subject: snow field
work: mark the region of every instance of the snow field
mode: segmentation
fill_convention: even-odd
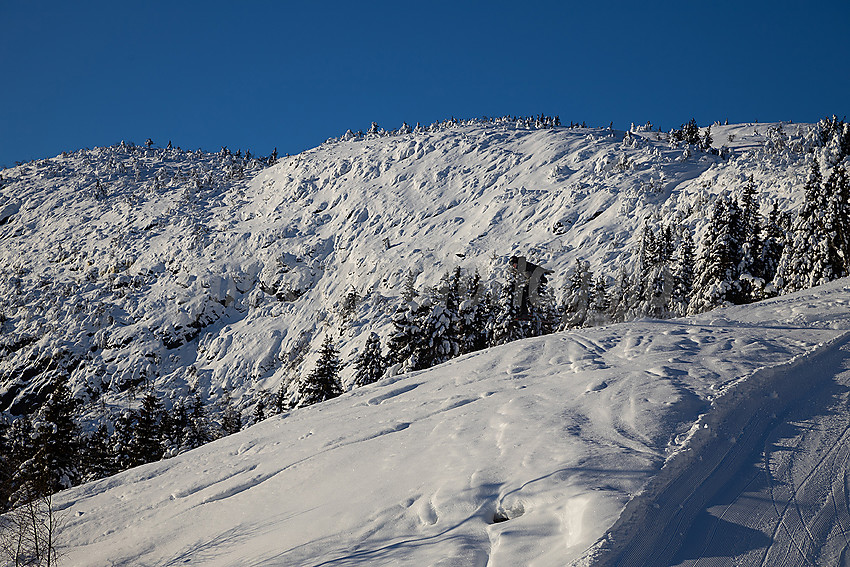
[[[832,348],[824,345],[841,337],[850,291],[841,282],[803,294],[689,319],[662,322],[650,320],[528,339],[460,358],[437,367],[357,389],[334,400],[277,417],[186,454],[61,493],[57,500],[69,519],[62,534],[67,561],[73,565],[173,565],[186,561],[200,565],[525,565],[604,564],[606,545],[630,541],[647,520],[651,502],[677,510],[681,494],[665,492],[669,476],[708,475],[696,456],[725,458],[712,444],[733,445],[728,441],[766,414],[756,410],[766,400],[778,409],[799,386],[789,369],[808,368],[812,354]],[[795,321],[817,313],[821,318],[802,328]],[[763,427],[757,423],[752,435],[759,440]],[[671,537],[670,530],[661,530],[657,537]]]

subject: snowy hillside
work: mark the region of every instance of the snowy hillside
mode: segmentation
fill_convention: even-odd
[[[402,565],[479,566],[648,565],[692,564],[702,545],[671,563],[686,528],[728,478],[745,478],[749,456],[774,451],[768,462],[777,476],[775,489],[752,536],[714,558],[715,564],[742,565],[741,557],[784,558],[791,564],[835,564],[848,547],[839,530],[846,529],[846,450],[833,459],[828,429],[797,427],[819,436],[821,442],[793,447],[786,431],[779,438],[763,437],[809,396],[830,402],[816,411],[839,422],[847,416],[847,338],[850,288],[846,279],[829,285],[749,306],[724,309],[696,317],[666,321],[646,320],[527,339],[453,360],[444,365],[359,388],[330,401],[282,415],[188,453],[63,492],[55,499],[65,524],[59,545],[66,565]],[[712,520],[701,534],[745,521],[718,511],[704,513]],[[812,485],[810,477],[839,480]]]
[[[566,560],[641,564],[657,552],[641,529],[644,523],[689,525],[704,504],[729,478],[712,470],[740,467],[762,434],[791,400],[797,366],[838,359],[846,295],[841,285],[794,297],[788,294],[850,274],[850,125],[832,118],[814,125],[752,124],[699,128],[693,121],[670,133],[561,126],[559,120],[541,116],[535,119],[484,119],[347,134],[296,156],[257,157],[224,149],[214,154],[128,144],[64,154],[0,171],[0,501],[4,507],[171,456],[175,458],[78,488],[69,534],[81,545],[66,551],[76,561],[166,564],[182,561],[241,564],[237,557],[256,557],[255,563],[395,563],[409,555],[436,553],[450,564],[561,564]],[[221,519],[173,539],[171,534],[202,507],[222,509]],[[781,295],[781,299],[681,321],[674,317]],[[682,539],[675,530],[660,532],[663,563]],[[251,432],[185,453],[254,423]],[[128,519],[122,526],[100,524],[106,513]],[[740,455],[722,442],[741,437]],[[111,510],[116,493],[129,507]]]
[[[436,285],[443,274],[460,266],[467,275],[477,269],[494,293],[505,278],[509,257],[515,253],[554,271],[551,286],[560,297],[578,257],[612,283],[621,269],[637,266],[642,226],[669,226],[690,230],[699,244],[713,197],[725,191],[737,196],[749,176],[753,176],[764,215],[774,201],[786,212],[801,203],[807,151],[817,140],[817,130],[807,125],[756,124],[713,127],[715,155],[640,127],[631,133],[589,128],[535,128],[525,123],[471,121],[362,137],[346,136],[261,170],[262,162],[224,152],[217,154],[125,146],[94,149],[29,163],[3,171],[0,187],[0,313],[3,356],[0,360],[0,408],[18,414],[38,407],[50,378],[61,377],[79,398],[118,409],[137,388],[151,388],[164,399],[183,396],[192,388],[214,403],[228,390],[247,420],[259,398],[288,388],[311,367],[322,339],[330,335],[347,363],[373,330],[385,338],[409,272],[419,290]],[[352,367],[349,363],[341,376],[350,384]]]

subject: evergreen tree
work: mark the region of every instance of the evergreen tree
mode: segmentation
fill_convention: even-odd
[[[114,465],[114,458],[110,444],[110,435],[108,427],[105,423],[101,423],[96,430],[85,436],[81,453],[80,464],[82,473],[81,480],[87,482],[110,476],[120,471]]]
[[[764,295],[764,268],[762,264],[763,249],[761,221],[756,198],[756,188],[752,175],[744,187],[740,203],[740,219],[738,231],[736,238],[740,243],[741,255],[737,270],[739,282],[738,286],[740,290],[739,303],[745,303],[762,299]]]
[[[821,218],[827,207],[827,200],[823,193],[823,180],[817,160],[812,160],[809,176],[804,187],[805,192],[804,201],[798,211],[778,265],[774,282],[777,288],[784,294],[804,289],[829,281],[833,275],[829,265],[826,243],[823,239],[824,228]]]
[[[242,428],[242,418],[238,409],[234,407],[230,391],[228,388],[224,388],[222,399],[220,402],[221,410],[221,414],[219,432],[220,437],[227,436],[239,432]]]
[[[376,333],[372,332],[366,342],[363,349],[357,356],[354,362],[355,371],[353,382],[354,387],[359,387],[376,382],[382,378],[386,366],[384,358],[381,352],[380,338]]]
[[[258,400],[255,406],[253,414],[253,423],[256,424],[266,419],[265,408],[266,410],[266,405],[261,392],[260,398]]]
[[[694,278],[694,251],[693,240],[688,230],[681,238],[672,273],[672,288],[668,310],[672,313],[680,316],[686,314],[692,293]]]
[[[781,224],[780,213],[777,202],[776,204],[775,200],[764,224],[764,238],[762,243],[760,264],[762,267],[762,277],[769,282],[773,281],[776,275],[776,271],[783,251],[785,240],[785,231]]]
[[[571,328],[583,326],[586,322],[592,294],[593,275],[589,268],[589,264],[577,258],[570,279],[567,297],[564,306],[564,317],[561,328]]]
[[[79,444],[80,430],[73,417],[79,404],[71,394],[70,390],[63,380],[57,379],[51,384],[52,391],[38,412],[35,424],[35,441],[38,448],[34,457],[35,473],[45,476],[39,479],[39,486],[45,490],[44,494],[49,494],[76,484],[80,481],[79,458]]]
[[[411,369],[416,370],[425,369],[443,363],[459,354],[459,347],[453,327],[453,315],[442,305],[425,301],[422,306],[423,310],[419,320],[418,325],[421,330],[421,340],[418,344],[415,353],[415,364]]]
[[[414,300],[419,294],[415,287],[415,281],[418,275],[411,270],[409,270],[405,278],[402,294],[402,298],[404,302],[408,303]]]
[[[319,351],[319,358],[314,369],[299,383],[297,392],[296,407],[303,407],[322,402],[342,394],[342,388],[338,376],[341,366],[337,353],[330,336],[326,335]]]
[[[483,291],[480,274],[476,270],[466,283],[466,295],[459,307],[458,336],[460,355],[481,350],[487,347],[489,343],[488,331],[490,327],[490,320],[492,308],[490,294]]]
[[[4,417],[0,414],[0,515],[4,511],[8,498],[11,494],[12,466],[9,457],[9,447],[7,441],[7,433],[9,426]]]
[[[610,320],[616,322],[621,322],[630,319],[634,311],[634,299],[638,294],[634,284],[632,275],[628,272],[624,266],[621,266],[609,294],[610,301],[609,314]]]
[[[186,418],[187,423],[184,431],[183,442],[181,450],[190,450],[204,445],[212,441],[214,437],[210,424],[206,409],[199,393],[193,389],[190,392],[186,409]]]
[[[639,308],[639,312],[645,315],[656,318],[664,318],[668,316],[668,307],[670,304],[673,291],[674,280],[672,276],[668,262],[657,263],[650,271],[647,280],[642,287],[644,291],[643,300]]]
[[[137,415],[131,409],[124,409],[114,421],[113,432],[109,442],[110,443],[108,454],[112,456],[110,466],[119,472],[140,464],[137,460],[135,452],[133,448]]]
[[[689,307],[689,314],[701,313],[726,304],[733,303],[739,296],[737,267],[740,263],[740,251],[737,232],[740,225],[740,214],[737,204],[726,195],[721,195],[715,202],[709,224],[705,234],[691,301]]]
[[[590,318],[593,325],[603,324],[608,321],[608,312],[611,306],[611,301],[609,295],[608,287],[605,276],[599,274],[593,284],[591,304],[590,307],[591,313]]]
[[[519,310],[516,299],[516,291],[519,275],[512,271],[509,275],[509,280],[502,287],[495,306],[493,319],[490,346],[496,346],[524,338],[519,320]]]
[[[707,128],[703,138],[700,145],[702,150],[706,151],[711,150],[713,142],[713,138],[711,134],[711,124]]]
[[[388,360],[389,364],[397,365],[396,373],[404,373],[418,364],[414,358],[420,342],[420,329],[416,319],[416,312],[420,309],[415,302],[402,302],[396,310],[391,319],[393,328],[387,340]]]
[[[163,434],[162,425],[164,410],[162,403],[153,392],[147,392],[142,399],[141,408],[134,414],[133,434],[130,445],[130,467],[160,460],[163,456]]]
[[[823,218],[824,226],[824,233],[823,237],[827,243],[827,260],[834,279],[846,275],[848,265],[850,265],[850,186],[847,174],[843,167],[839,165],[834,167],[828,179],[824,182],[823,193],[826,200],[826,210]]]
[[[177,454],[182,451],[185,444],[186,433],[189,427],[189,420],[186,405],[184,399],[177,399],[173,401],[171,410],[166,412],[163,417],[162,426],[165,450],[167,455],[172,456]]]

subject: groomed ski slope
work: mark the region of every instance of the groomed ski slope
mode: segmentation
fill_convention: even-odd
[[[845,329],[850,329],[850,282],[844,279],[827,286],[749,306],[715,311],[698,317],[669,321],[646,320],[528,339],[453,360],[446,364],[355,390],[329,402],[291,412],[188,453],[61,493],[55,500],[64,518],[59,550],[66,565],[295,565],[540,566],[637,564],[661,549],[664,561],[672,560],[688,524],[724,483],[748,471],[747,462],[763,450],[762,439],[784,414],[836,377],[844,360]],[[834,506],[831,521],[848,517],[846,500]],[[849,410],[842,406],[819,409],[838,419]],[[752,546],[769,546],[770,536],[753,539]],[[830,446],[806,447],[815,457]],[[832,538],[829,544],[843,549],[847,540]]]

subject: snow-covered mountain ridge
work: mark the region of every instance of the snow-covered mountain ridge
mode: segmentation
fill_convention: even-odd
[[[164,395],[184,394],[191,386],[213,401],[228,387],[247,416],[260,391],[277,391],[305,372],[323,335],[332,335],[345,360],[361,347],[369,331],[385,331],[407,274],[412,271],[419,286],[435,285],[442,274],[458,266],[496,282],[515,253],[554,270],[554,282],[563,284],[576,257],[589,261],[592,269],[613,278],[619,266],[634,266],[643,222],[672,223],[693,229],[698,241],[713,194],[737,191],[748,176],[753,175],[765,208],[774,200],[786,211],[800,203],[807,149],[817,145],[817,130],[810,125],[758,124],[713,127],[714,147],[724,147],[723,158],[668,139],[665,134],[648,131],[625,132],[587,128],[529,129],[519,124],[471,122],[401,134],[332,142],[261,169],[261,162],[223,152],[216,154],[124,146],[91,150],[25,164],[2,172],[0,246],[4,356],[0,364],[2,410],[25,411],[51,376],[65,375],[79,398],[103,390],[107,404],[120,403],[128,386],[148,384]],[[352,316],[340,313],[351,290],[361,298]]]

